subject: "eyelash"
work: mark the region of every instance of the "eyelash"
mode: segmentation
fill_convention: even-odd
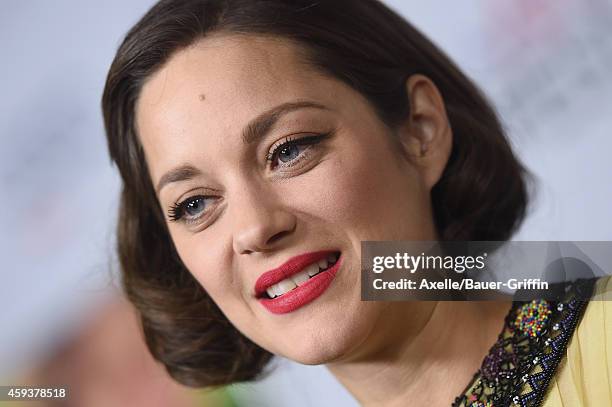
[[[299,138],[293,138],[290,136],[285,139],[280,143],[272,147],[272,151],[267,154],[265,158],[267,162],[274,162],[278,155],[278,154],[282,149],[293,146],[309,146],[318,144],[331,135],[331,132],[327,132],[329,133],[317,134]],[[301,154],[292,161],[299,159],[303,155]]]
[[[299,138],[292,138],[289,136],[280,143],[273,147],[271,152],[266,155],[266,161],[273,162],[282,149],[293,146],[310,146],[315,145],[332,135],[331,131],[327,133],[311,135]],[[195,223],[204,215],[202,214],[192,218],[185,217],[185,213],[188,205],[200,199],[206,200],[216,197],[204,195],[196,195],[187,198],[180,202],[175,202],[168,211],[169,220],[172,222],[182,221],[186,223]],[[303,155],[301,151],[299,156],[290,161],[293,162]],[[206,210],[205,208],[202,213]]]
[[[199,215],[193,218],[184,218],[186,209],[189,204],[196,201],[200,199],[205,200],[216,197],[211,196],[201,195],[196,195],[187,198],[180,202],[176,202],[172,205],[168,211],[168,216],[170,221],[174,222],[182,220],[186,223],[194,223],[198,221],[203,215]]]

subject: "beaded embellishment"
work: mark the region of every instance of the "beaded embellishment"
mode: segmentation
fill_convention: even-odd
[[[515,328],[525,335],[536,337],[540,336],[544,331],[551,313],[550,304],[545,300],[540,299],[538,300],[532,300],[532,301],[522,305],[517,311],[514,323]]]
[[[541,405],[549,383],[562,357],[588,302],[576,298],[589,298],[594,285],[595,280],[579,280],[568,284],[565,288],[566,295],[559,301],[551,301],[540,299],[527,302],[515,302],[505,319],[504,326],[497,340],[483,361],[482,365],[462,395],[456,398],[453,407],[536,407]]]

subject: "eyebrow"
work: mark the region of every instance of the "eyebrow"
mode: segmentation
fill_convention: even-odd
[[[325,110],[331,110],[324,105],[310,101],[294,101],[284,103],[274,107],[262,113],[249,122],[243,130],[242,135],[242,139],[245,144],[251,144],[263,138],[274,126],[282,116],[299,109],[308,108],[313,108]],[[171,183],[189,180],[201,174],[200,170],[190,164],[183,164],[165,173],[160,179],[155,190],[158,194],[164,186]]]

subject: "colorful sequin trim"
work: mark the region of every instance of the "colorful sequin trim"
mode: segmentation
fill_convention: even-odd
[[[517,311],[514,323],[515,328],[524,334],[533,337],[539,336],[544,332],[551,313],[550,305],[548,301],[540,299],[541,300],[533,300],[521,306]]]
[[[465,392],[455,400],[452,407],[508,407],[512,406],[529,407],[540,406],[552,377],[565,352],[568,343],[581,317],[588,302],[576,298],[589,298],[591,294],[596,280],[580,280],[567,284],[564,298],[559,301],[535,300],[527,302],[515,302],[507,316],[501,333]]]

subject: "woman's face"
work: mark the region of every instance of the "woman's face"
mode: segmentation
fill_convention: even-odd
[[[248,337],[267,350],[310,365],[345,359],[367,340],[385,317],[385,304],[360,301],[360,244],[366,240],[426,240],[435,238],[428,188],[420,171],[399,152],[391,131],[382,123],[367,100],[352,88],[306,65],[295,46],[287,41],[262,37],[216,35],[173,55],[166,65],[150,77],[143,88],[137,106],[137,126],[154,186],[180,258],[232,323]]]

